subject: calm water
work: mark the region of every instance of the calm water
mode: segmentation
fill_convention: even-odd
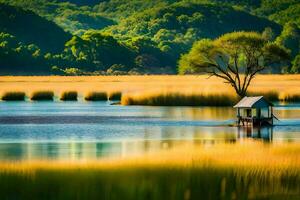
[[[247,138],[262,140],[273,145],[283,142],[296,142],[300,144],[300,104],[288,105],[279,105],[275,107],[275,115],[281,120],[275,122],[276,126],[259,130],[231,127],[235,122],[235,110],[231,108],[197,107],[176,107],[112,106],[105,102],[90,103],[84,102],[41,102],[37,103],[27,102],[0,102],[0,159],[14,160],[19,159],[91,159],[116,156],[121,157],[133,155],[171,148],[181,144],[201,144],[208,145],[225,142],[242,142]]]

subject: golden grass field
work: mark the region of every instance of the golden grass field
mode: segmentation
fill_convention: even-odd
[[[212,77],[208,79],[208,75],[190,76],[182,76],[153,75],[149,76],[80,76],[76,77],[64,76],[4,76],[0,77],[0,91],[1,93],[9,91],[21,91],[26,92],[28,96],[35,91],[48,90],[54,91],[57,95],[65,91],[77,91],[81,96],[89,92],[100,91],[108,91],[106,92],[120,91],[124,93],[145,93],[168,92],[193,93],[210,94],[223,94],[234,93],[233,89],[228,84],[224,84],[222,80]],[[291,95],[300,93],[300,75],[258,75],[254,80],[249,91],[262,92],[276,91],[282,95],[290,94]]]
[[[36,199],[44,197],[48,199],[100,199],[144,199],[256,199],[298,199],[300,195],[300,146],[296,144],[280,144],[274,145],[246,140],[242,143],[234,144],[217,144],[209,146],[182,146],[172,150],[158,152],[130,158],[75,161],[58,161],[54,162],[50,160],[36,161],[0,162],[0,195],[6,197],[14,197]],[[17,190],[19,195],[14,196]]]
[[[52,160],[8,161],[0,161],[0,172],[9,172],[18,171],[31,174],[40,169],[81,169],[104,169],[108,170],[126,168],[153,168],[157,167],[168,168],[200,168],[209,166],[214,167],[233,167],[237,170],[245,170],[251,173],[270,173],[274,176],[280,176],[287,172],[294,175],[300,176],[300,145],[296,143],[277,143],[274,145],[250,139],[247,139],[242,142],[236,143],[199,144],[184,144],[180,145],[175,148],[151,152],[134,156],[122,158],[118,157],[97,159],[97,160],[90,159],[86,160],[61,160],[53,162]]]

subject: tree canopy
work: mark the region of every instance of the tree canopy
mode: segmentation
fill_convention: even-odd
[[[249,86],[256,74],[263,71],[269,66],[288,60],[289,56],[288,52],[284,47],[265,39],[261,34],[254,32],[235,32],[226,34],[214,40],[203,39],[196,43],[188,54],[182,56],[179,67],[180,73],[193,72],[204,72],[222,79],[233,87],[238,95],[242,97],[246,95]]]

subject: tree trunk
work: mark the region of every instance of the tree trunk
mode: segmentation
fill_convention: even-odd
[[[236,92],[237,94],[241,99],[246,96],[247,92],[244,90],[240,89],[236,89]]]

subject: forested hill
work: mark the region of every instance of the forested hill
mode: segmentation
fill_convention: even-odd
[[[58,26],[53,22],[39,16],[31,11],[21,9],[20,7],[15,7],[3,4],[0,4],[0,32],[4,32],[13,35],[18,38],[18,40],[26,44],[34,44],[40,47],[43,51],[53,52],[57,53],[62,51],[64,47],[64,43],[71,37],[71,34],[66,32]]]
[[[72,36],[71,34],[66,32],[53,22],[39,16],[32,11],[24,10],[19,7],[15,7],[0,3],[0,68],[1,73],[23,74],[50,73],[48,64],[44,62],[44,55],[48,53],[59,54],[64,50],[64,45]]]
[[[68,2],[81,6],[89,5],[87,6],[95,5],[99,4],[99,3],[108,1],[110,0],[57,0],[57,2]]]
[[[266,27],[270,27],[273,31],[275,35],[279,35],[281,30],[281,26],[269,20],[255,16],[240,10],[236,10],[231,7],[223,5],[184,3],[177,3],[167,7],[147,9],[143,12],[135,14],[120,21],[118,25],[110,27],[106,29],[109,33],[121,38],[130,38],[142,36],[151,38],[156,43],[160,49],[173,55],[177,58],[181,53],[187,51],[195,40],[202,38],[215,38],[225,33],[244,30],[245,31],[255,31],[262,32]]]
[[[267,34],[270,40],[279,43],[292,51],[292,57],[289,64],[281,71],[292,72],[291,68],[295,63],[300,62],[299,46],[300,4],[298,0],[129,0],[33,0],[29,1],[19,0],[0,0],[0,18],[0,57],[0,74],[37,74],[109,74],[164,73],[177,73],[177,65],[180,55],[188,52],[195,41],[205,38],[216,38],[226,33],[236,31],[254,31]]]

